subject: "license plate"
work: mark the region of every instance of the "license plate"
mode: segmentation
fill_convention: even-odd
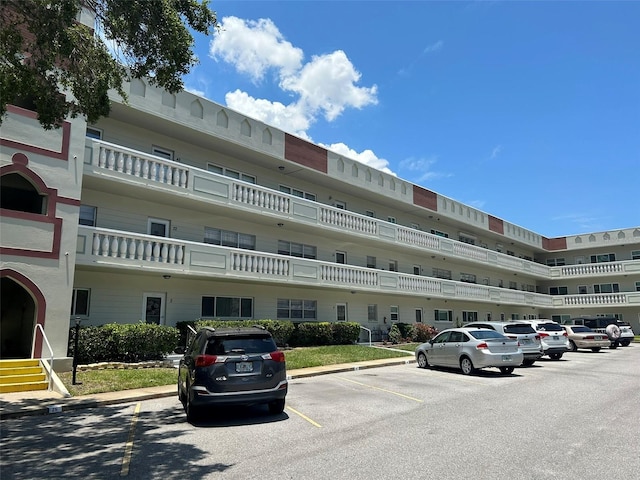
[[[521,340],[521,343],[524,344],[528,344],[532,343],[532,340],[530,339],[525,338]]]
[[[502,355],[502,361],[511,361],[512,359],[511,355]]]
[[[253,371],[253,363],[251,362],[237,362],[235,368],[237,373],[249,373]]]

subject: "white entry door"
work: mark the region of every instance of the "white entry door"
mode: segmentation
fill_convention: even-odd
[[[148,292],[143,294],[143,308],[142,317],[145,321],[145,323],[152,323],[160,325],[165,325],[165,313],[166,293],[162,292]]]

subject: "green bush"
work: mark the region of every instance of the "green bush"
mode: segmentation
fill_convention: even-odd
[[[338,345],[352,344],[358,341],[360,333],[360,324],[356,322],[337,322],[332,324],[332,343]]]
[[[85,327],[79,329],[77,363],[82,364],[102,362],[133,362],[162,359],[176,347],[179,336],[178,328],[173,327],[142,323],[135,324],[109,324],[101,326]],[[69,337],[69,355],[73,356],[75,329],[71,329]]]
[[[315,346],[328,345],[332,344],[333,337],[332,330],[332,323],[328,322],[306,322],[297,324],[297,328],[296,332],[295,341],[295,346]]]
[[[268,320],[239,320],[235,321],[213,320],[203,320],[201,319],[195,322],[195,330],[203,327],[224,328],[242,328],[254,326],[263,326],[270,332],[278,346],[284,346],[290,344],[290,339],[295,329],[295,325],[290,321]]]
[[[389,340],[394,344],[396,344],[400,342],[403,338],[399,327],[398,324],[393,324],[390,329],[389,334]]]

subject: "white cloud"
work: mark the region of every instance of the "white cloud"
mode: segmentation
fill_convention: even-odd
[[[406,177],[417,184],[422,184],[428,180],[451,177],[452,173],[434,171],[432,167],[436,164],[438,160],[437,156],[433,156],[428,158],[422,158],[408,157],[400,162],[400,168],[402,172],[406,172]]]
[[[490,159],[494,159],[498,157],[498,156],[502,151],[502,145],[498,145],[493,148],[493,149],[490,156]]]
[[[226,100],[229,107],[273,125],[283,130],[307,138],[306,132],[316,121],[321,114],[328,122],[334,121],[348,108],[360,108],[377,103],[377,86],[363,87],[356,85],[362,77],[342,50],[327,54],[314,56],[310,62],[303,64],[303,52],[286,40],[272,21],[268,19],[261,19],[257,21],[245,20],[234,17],[225,17],[220,24],[222,29],[210,43],[210,54],[212,58],[229,63],[239,72],[248,75],[254,83],[263,80],[266,72],[273,69],[281,91],[297,95],[289,105],[256,98],[247,93],[237,90],[226,94]]]
[[[429,45],[428,46],[424,48],[423,53],[427,54],[428,53],[436,52],[442,49],[445,43],[441,40],[439,40],[433,44]]]
[[[234,65],[239,72],[249,75],[254,82],[261,80],[268,69],[276,69],[280,75],[288,75],[300,69],[303,57],[302,50],[293,46],[290,42],[286,41],[274,23],[269,19],[260,19],[256,21],[240,19],[236,17],[224,17],[221,23],[221,31],[216,34],[210,44],[209,52],[212,58],[219,59]]]
[[[364,164],[385,172],[393,175],[397,175],[388,168],[389,164],[387,160],[377,157],[372,150],[368,149],[359,153],[349,147],[343,143],[336,143],[329,145],[320,145],[338,154],[357,161]]]
[[[185,85],[185,91],[201,97],[205,97],[205,92]]]

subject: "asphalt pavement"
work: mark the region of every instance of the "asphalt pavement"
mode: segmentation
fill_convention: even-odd
[[[0,394],[0,420],[27,416],[57,414],[65,411],[98,407],[116,404],[134,402],[164,397],[177,396],[177,385],[160,386],[72,397],[66,397],[59,393],[46,390],[9,393]],[[287,372],[290,380],[321,375],[402,364],[414,363],[415,359],[409,351],[406,357],[365,361],[353,363],[323,366],[291,370]]]

